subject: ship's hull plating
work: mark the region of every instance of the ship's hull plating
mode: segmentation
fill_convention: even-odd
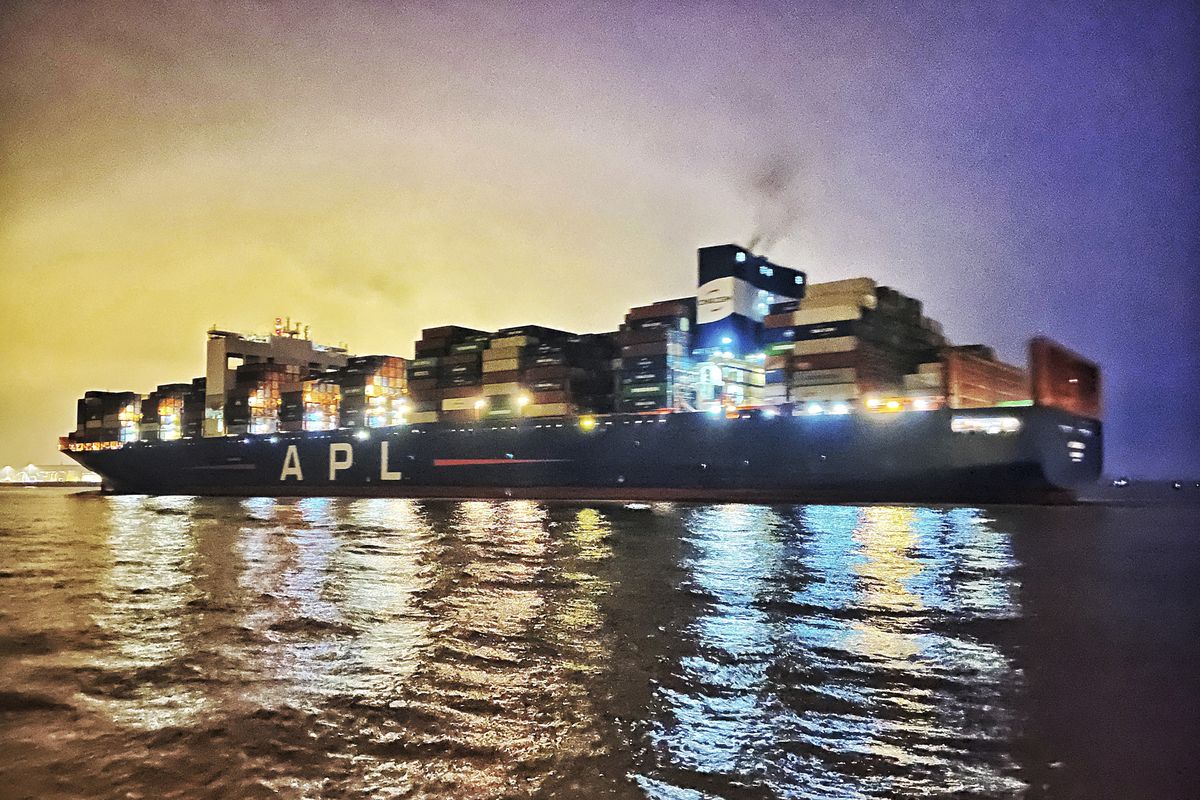
[[[1098,479],[1103,462],[1100,423],[1048,408],[1026,407],[840,416],[727,418],[703,414],[597,416],[594,428],[573,418],[456,425],[443,423],[354,431],[211,438],[132,444],[116,450],[66,453],[103,477],[106,489],[120,493],[280,496],[326,495],[617,500],[872,502],[1063,502]],[[1019,420],[1019,430],[1007,434],[953,432],[952,418],[1007,418]]]

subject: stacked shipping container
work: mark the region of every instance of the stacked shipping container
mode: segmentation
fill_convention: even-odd
[[[114,446],[138,440],[142,400],[140,395],[134,392],[88,391],[77,403],[77,427],[72,437],[72,441],[98,446]]]
[[[980,345],[948,347],[943,352],[941,361],[946,405],[952,408],[992,407],[1007,404],[1030,402],[1029,382],[1026,372],[1020,368],[997,360],[991,348]]]
[[[695,408],[695,372],[692,357],[692,331],[695,325],[696,305],[694,298],[682,298],[631,309],[614,338],[620,347],[620,387],[617,410],[628,412],[652,411],[662,409],[683,410]]]
[[[181,438],[184,434],[183,412],[186,398],[193,388],[190,383],[160,385],[142,400],[142,416],[139,434],[140,440],[155,441],[169,441]]]
[[[203,433],[206,403],[207,381],[205,377],[198,377],[191,381],[189,391],[184,397],[183,414],[183,437],[200,437]]]
[[[236,370],[235,385],[228,395],[225,409],[226,431],[231,434],[255,434],[278,432],[283,393],[300,390],[307,369],[296,364],[279,364],[267,362],[240,365]]]
[[[279,430],[288,432],[333,430],[339,426],[341,415],[341,388],[336,370],[317,374],[303,382],[300,389],[283,393]]]
[[[125,442],[211,435],[330,429],[444,421],[456,423],[590,413],[680,411],[724,405],[799,404],[801,412],[847,411],[861,402],[869,408],[985,407],[1033,401],[1091,416],[1099,415],[1099,371],[1094,365],[1046,340],[1032,343],[1033,392],[1022,369],[998,361],[989,347],[948,347],[939,324],[923,316],[921,303],[865,277],[808,285],[805,274],[782,267],[732,244],[700,249],[697,296],[632,308],[616,333],[579,335],[539,326],[517,326],[492,332],[452,325],[424,329],[411,360],[384,355],[351,357],[343,349],[319,346],[277,320],[275,336],[255,337],[210,329],[207,378],[160,386],[146,398],[130,392],[89,392],[79,402],[77,426],[69,441],[82,447],[117,446]]]
[[[385,355],[371,355],[350,357],[346,366],[336,372],[340,393],[340,427],[379,427],[398,424],[402,421],[407,410],[407,379],[405,358]],[[321,400],[327,404],[331,401],[327,390]]]
[[[915,371],[918,364],[933,360],[944,341],[939,324],[921,315],[921,303],[865,277],[809,285],[805,299],[776,304],[765,320],[766,329],[767,379],[764,401],[770,403],[854,404],[866,395],[898,393],[905,374]]]
[[[482,379],[482,352],[486,350],[492,335],[484,331],[451,325],[425,329],[415,347],[416,357],[408,363],[407,373],[409,400],[409,409],[405,419],[410,422],[433,422],[438,420],[444,399],[452,397],[479,396]]]

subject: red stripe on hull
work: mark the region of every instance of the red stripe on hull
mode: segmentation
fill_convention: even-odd
[[[514,459],[502,458],[500,459],[433,459],[433,466],[444,466],[448,467],[461,466],[472,466],[518,464],[543,463],[552,463],[565,461],[568,459]]]

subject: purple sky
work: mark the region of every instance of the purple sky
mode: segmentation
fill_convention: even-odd
[[[486,328],[535,321],[580,330],[613,329],[625,308],[692,289],[695,247],[765,234],[769,256],[822,280],[867,274],[921,299],[958,343],[987,342],[1020,363],[1028,336],[1044,333],[1099,361],[1106,371],[1108,472],[1151,476],[1200,475],[1200,241],[1197,143],[1200,12],[1190,3],[587,4],[570,9],[550,4],[161,4],[10,3],[0,22],[0,147],[0,264],[6,332],[0,354],[11,371],[0,388],[0,461],[50,460],[56,436],[72,426],[74,398],[89,388],[138,388],[200,374],[204,327],[264,330],[278,313],[311,321],[317,339],[347,341],[355,351],[408,353],[419,328],[453,321]]]

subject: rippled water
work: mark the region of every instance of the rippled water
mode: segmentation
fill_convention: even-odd
[[[33,490],[0,493],[0,796],[40,798],[475,797],[826,798],[893,797],[1196,797],[1200,731],[1200,528],[1195,509],[838,507],[662,504],[646,508],[516,502],[425,502],[404,500],[151,498]]]

